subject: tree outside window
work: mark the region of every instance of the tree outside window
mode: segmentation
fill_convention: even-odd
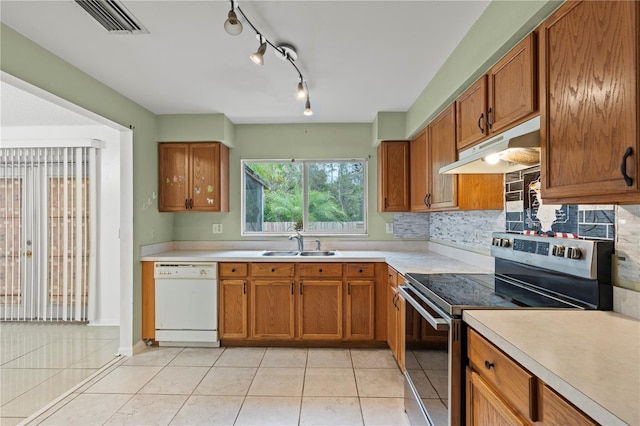
[[[243,160],[243,235],[260,234],[282,234],[290,232],[295,229],[304,232],[316,234],[366,234],[366,162],[362,160]]]

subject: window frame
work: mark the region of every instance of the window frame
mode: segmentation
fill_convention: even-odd
[[[248,231],[245,229],[246,223],[245,213],[246,201],[246,177],[245,168],[247,164],[259,162],[264,163],[286,163],[291,162],[298,163],[302,163],[303,222],[303,229],[298,232],[303,235],[308,236],[343,237],[368,237],[368,159],[364,158],[338,158],[306,159],[272,159],[254,158],[252,159],[241,159],[240,175],[241,193],[241,236],[246,237],[278,237],[290,235],[295,230],[290,230],[282,232]],[[316,163],[357,163],[362,163],[363,169],[363,228],[362,232],[309,231],[305,229],[309,223],[309,199],[308,195],[309,175],[309,165]]]

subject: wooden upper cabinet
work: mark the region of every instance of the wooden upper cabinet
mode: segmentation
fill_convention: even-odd
[[[444,166],[454,162],[457,158],[456,147],[455,124],[455,105],[451,104],[430,123],[428,127],[429,136],[428,138],[429,144],[430,159],[429,166],[430,196],[427,201],[428,206],[432,209],[444,209],[457,206],[457,180],[455,175],[445,174],[440,174],[439,169]]]
[[[428,211],[428,197],[430,192],[429,183],[429,165],[430,159],[428,141],[428,132],[426,127],[410,141],[410,211],[415,212],[421,212]]]
[[[229,211],[228,194],[228,149],[225,145],[218,142],[207,142],[203,143],[159,143],[159,210],[169,212],[198,211]]]
[[[457,98],[456,103],[456,117],[457,121],[456,138],[456,144],[459,151],[474,145],[488,134],[487,117],[486,119],[487,107],[487,75],[484,75],[479,79]]]
[[[378,212],[409,212],[409,141],[382,141],[378,148],[378,166],[377,170],[378,174]]]
[[[456,194],[457,180],[455,175],[446,175],[438,173],[440,168],[457,160],[456,151],[455,107],[453,103],[442,112],[421,132],[410,141],[411,199],[411,210],[416,212],[447,209],[457,206]]]
[[[488,83],[488,98],[487,119],[489,134],[495,134],[501,132],[513,124],[531,116],[537,111],[537,78],[535,33],[531,33],[490,69],[487,75]]]
[[[541,24],[539,49],[540,67],[541,165],[542,197],[550,203],[640,203],[640,141],[638,127],[640,122],[639,53],[640,3],[636,1],[579,2],[568,1]],[[628,180],[622,175],[625,168]]]
[[[486,73],[482,76],[456,99],[456,143],[458,151],[469,148],[488,138],[516,125],[537,114],[537,86],[536,33],[531,33],[511,50]]]

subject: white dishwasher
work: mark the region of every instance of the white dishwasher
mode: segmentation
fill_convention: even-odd
[[[155,279],[155,340],[162,346],[195,346],[216,347],[220,346],[217,323],[217,264],[213,262],[156,262],[154,275]]]

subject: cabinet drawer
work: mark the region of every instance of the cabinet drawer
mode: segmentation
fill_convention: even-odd
[[[294,276],[294,263],[251,263],[251,275],[254,277],[290,277]]]
[[[372,263],[350,263],[346,265],[346,275],[348,278],[365,277],[374,277],[375,273],[374,264]]]
[[[246,277],[248,270],[248,265],[245,263],[219,263],[219,273],[220,277],[232,277],[230,278],[239,277]]]
[[[469,329],[468,338],[468,356],[471,367],[492,386],[499,391],[505,398],[522,416],[527,417],[533,421],[537,421],[536,377],[513,361],[474,330]]]
[[[299,273],[300,278],[318,278],[327,277],[338,278],[342,277],[342,263],[298,263]]]

